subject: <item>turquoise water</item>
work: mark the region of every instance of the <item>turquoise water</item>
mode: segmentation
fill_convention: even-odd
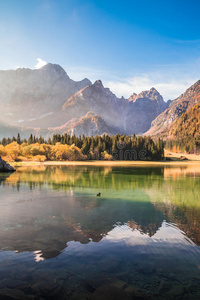
[[[0,174],[0,299],[127,299],[200,299],[200,190],[200,173],[197,168],[183,167],[145,167],[87,167],[83,166],[59,167],[43,167],[18,168],[14,175]],[[95,196],[101,191],[101,197]]]

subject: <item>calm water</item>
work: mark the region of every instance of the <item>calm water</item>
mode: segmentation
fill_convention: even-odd
[[[200,167],[193,165],[180,167],[125,167],[42,167],[19,168],[12,176],[0,174],[0,299],[94,299],[123,299],[147,299],[200,299]],[[97,192],[101,192],[101,197],[96,197]]]

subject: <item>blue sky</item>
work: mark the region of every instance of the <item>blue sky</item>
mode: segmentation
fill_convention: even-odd
[[[123,96],[127,97],[134,92],[138,93],[154,86],[163,95],[165,100],[173,99],[181,94],[187,88],[200,78],[200,1],[170,0],[150,0],[115,1],[109,0],[90,1],[78,0],[0,0],[0,69],[13,69],[17,67],[24,67],[35,68],[38,58],[44,61],[60,64],[72,79],[77,80],[87,77],[91,80],[102,79],[105,86],[109,87],[118,96]]]

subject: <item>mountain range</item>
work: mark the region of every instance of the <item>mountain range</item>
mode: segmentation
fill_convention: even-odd
[[[127,99],[123,97],[119,98],[108,89],[104,87],[102,81],[98,80],[93,83],[86,78],[81,81],[73,81],[61,66],[50,63],[41,68],[32,70],[25,68],[14,70],[0,71],[0,103],[1,109],[0,132],[0,138],[5,137],[11,137],[19,132],[22,137],[27,137],[32,133],[37,136],[41,135],[45,137],[51,136],[55,133],[64,133],[80,135],[100,135],[104,133],[111,134],[121,133],[130,135],[134,133],[156,136],[158,135],[167,136],[170,129],[174,122],[184,113],[200,101],[200,81],[197,82],[178,98],[172,101],[165,102],[163,98],[155,88],[142,92],[138,95],[134,93]]]

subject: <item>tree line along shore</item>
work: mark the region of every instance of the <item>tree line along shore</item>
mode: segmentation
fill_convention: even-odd
[[[199,155],[200,153],[200,137],[188,136],[183,138],[184,137],[173,139],[168,139],[165,143],[165,149],[166,149],[173,152],[182,153],[194,154]]]
[[[164,155],[164,142],[160,139],[154,141],[149,137],[143,137],[134,135],[130,136],[119,134],[111,136],[105,134],[101,136],[90,137],[84,136],[79,136],[64,134],[65,135],[55,134],[53,137],[46,140],[42,137],[37,138],[31,134],[28,139],[21,139],[19,133],[17,137],[9,138],[2,138],[0,145],[0,155],[7,161],[37,161],[41,162],[48,161],[70,161],[101,160],[110,161],[114,160],[119,161],[158,161],[163,159]]]

